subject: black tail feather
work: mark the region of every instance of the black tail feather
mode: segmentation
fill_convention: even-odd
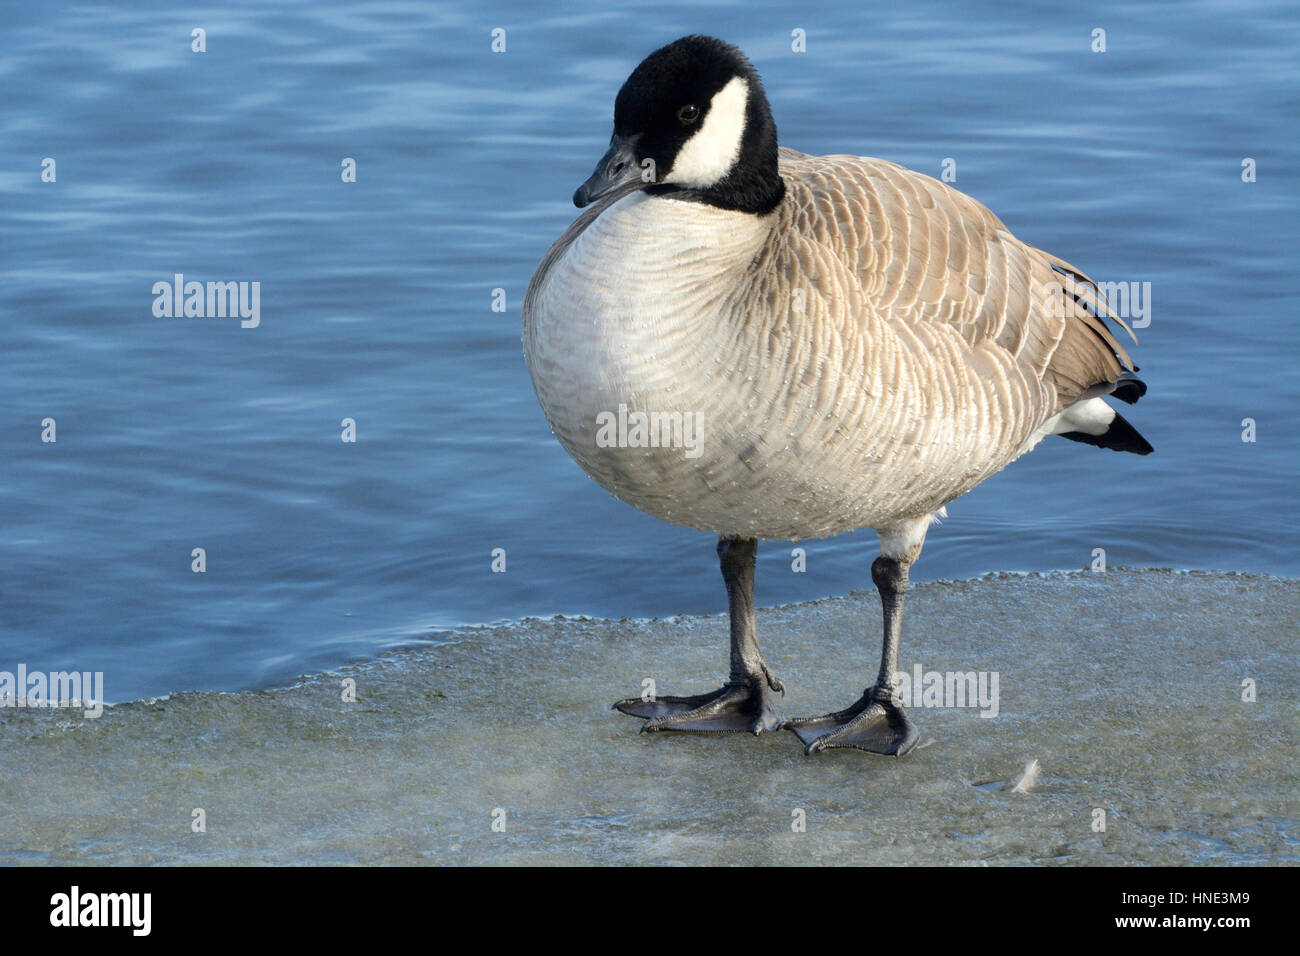
[[[1137,431],[1131,424],[1117,413],[1106,432],[1100,435],[1093,435],[1078,431],[1061,433],[1061,437],[1099,447],[1145,455],[1152,452],[1153,448]]]
[[[1119,377],[1111,394],[1116,398],[1128,404],[1134,404],[1146,393],[1147,387],[1145,383],[1130,372],[1124,371]]]

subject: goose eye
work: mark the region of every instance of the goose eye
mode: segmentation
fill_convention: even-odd
[[[680,108],[677,114],[679,121],[686,125],[694,123],[699,116],[699,109],[694,105],[687,105]]]

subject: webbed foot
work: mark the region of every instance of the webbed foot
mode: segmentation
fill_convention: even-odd
[[[785,724],[772,707],[768,689],[785,692],[780,683],[768,673],[761,678],[729,683],[718,690],[707,694],[694,696],[663,696],[649,699],[629,698],[615,703],[613,707],[623,713],[645,719],[642,732],[672,731],[705,734],[749,733],[756,734],[780,729]]]
[[[794,732],[805,745],[805,753],[809,755],[831,748],[853,748],[884,755],[902,756],[915,747],[920,734],[890,693],[872,687],[856,702],[845,710],[816,717],[797,718],[786,721],[784,727]]]

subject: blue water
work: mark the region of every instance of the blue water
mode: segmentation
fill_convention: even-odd
[[[1108,563],[1300,573],[1295,493],[1300,399],[1294,271],[1297,254],[1300,15],[1288,2],[1167,3],[1092,12],[1052,3],[745,5],[570,3],[551,15],[528,3],[312,2],[6,7],[0,39],[0,530],[0,668],[104,670],[108,698],[270,685],[458,625],[557,613],[621,617],[724,610],[711,536],[662,524],[608,497],[553,442],[533,395],[519,346],[519,302],[536,260],[575,214],[568,199],[605,148],[617,86],[647,51],[686,32],[710,32],[742,45],[764,75],[783,142],[806,151],[879,155],[936,176],[945,157],[957,160],[957,187],[990,206],[1018,235],[1107,280],[1152,282],[1152,320],[1134,354],[1151,391],[1129,416],[1157,449],[1145,459],[1055,439],[955,504],[913,573],[922,580],[1010,569],[1082,568],[1103,547]],[[762,546],[757,599],[780,604],[869,586],[870,532],[807,544],[807,573],[791,573],[788,543]],[[237,319],[155,318],[152,284],[178,272],[190,279],[261,282],[261,326],[244,330]],[[190,52],[192,28],[206,29],[207,53]],[[506,28],[506,53],[490,52],[492,28]],[[490,572],[492,549],[506,549],[507,573]],[[1107,53],[1089,50],[1094,27],[1107,30]],[[342,158],[356,158],[357,182],[341,182]],[[807,31],[807,53],[790,52],[793,28]],[[1241,181],[1242,158],[1256,160],[1258,181]],[[357,442],[341,441],[341,419],[356,420]],[[57,442],[40,441],[44,418],[56,419]],[[41,182],[43,158],[56,159],[57,181]],[[206,549],[207,572],[190,571],[195,547]],[[1242,419],[1256,420],[1257,442],[1242,442]],[[493,288],[506,290],[506,312],[493,312]]]

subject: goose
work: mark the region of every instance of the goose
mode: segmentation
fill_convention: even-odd
[[[730,616],[730,673],[722,688],[701,695],[629,697],[613,707],[643,720],[642,730],[711,734],[792,730],[810,754],[838,747],[899,756],[914,748],[919,734],[900,701],[898,667],[904,597],[928,530],[947,505],[1052,435],[1143,456],[1153,449],[1103,397],[1133,404],[1147,389],[1105,319],[1129,331],[1091,279],[1066,261],[1017,240],[991,211],[948,185],[884,160],[843,155],[811,156],[781,146],[759,74],[739,49],[716,38],[689,35],[648,54],[618,90],[610,148],[572,198],[582,212],[544,255],[527,288],[522,310],[522,344],[537,397],[554,436],[586,473],[615,497],[667,522],[714,532]],[[883,609],[882,655],[875,681],[844,711],[783,720],[773,703],[785,688],[765,663],[756,634],[753,589],[757,541],[809,539],[874,528],[881,548],[870,569]]]

